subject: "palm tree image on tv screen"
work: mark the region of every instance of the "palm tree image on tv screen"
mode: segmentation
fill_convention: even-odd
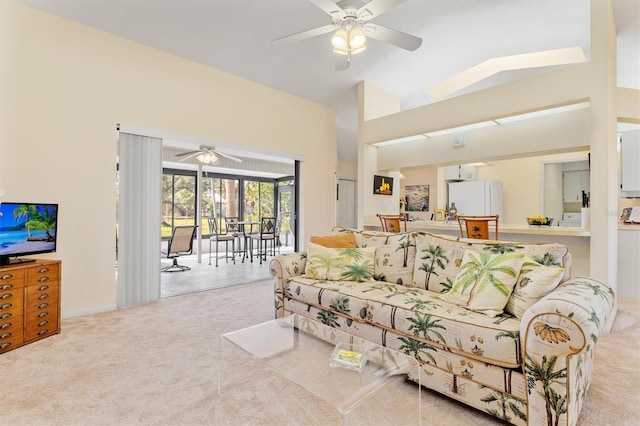
[[[5,265],[10,263],[9,258],[35,254],[51,252],[56,251],[58,204],[10,203],[0,203],[0,264]]]

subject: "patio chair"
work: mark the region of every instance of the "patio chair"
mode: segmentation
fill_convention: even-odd
[[[161,272],[183,272],[191,269],[189,266],[178,264],[178,256],[188,255],[192,253],[193,241],[195,237],[197,226],[193,225],[194,226],[176,226],[169,241],[167,250],[162,252],[166,257],[173,260],[172,265],[161,268]]]
[[[260,233],[251,234],[252,243],[251,244],[250,252],[252,255],[253,241],[258,243],[257,255],[260,259],[260,264],[262,264],[263,259],[266,261],[268,243],[271,242],[271,249],[272,253],[275,253],[275,244],[277,224],[277,217],[262,217],[261,220]]]
[[[235,243],[236,235],[230,234],[228,228],[223,234],[218,231],[217,221],[215,218],[207,217],[210,231],[209,244],[209,265],[211,265],[212,245],[215,242],[215,266],[218,267],[219,253],[219,242],[225,242],[225,253],[224,257],[227,264],[230,257],[235,265]],[[228,245],[230,241],[232,245],[231,257],[229,254]]]

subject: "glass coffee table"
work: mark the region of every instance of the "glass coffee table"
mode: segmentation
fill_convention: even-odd
[[[419,364],[413,357],[351,335],[312,319],[294,314],[288,316],[221,335],[220,343],[219,395],[223,392],[225,375],[233,375],[227,364],[238,357],[233,352],[240,350],[258,360],[328,404],[338,412],[341,424],[363,421],[362,415],[375,415],[376,423],[421,424],[421,386],[413,381],[408,382],[408,375],[419,381]],[[348,358],[365,354],[360,372],[349,363],[335,362],[329,362],[336,348],[346,350],[340,353]],[[394,415],[389,419],[381,419],[381,415]],[[389,410],[389,404],[393,404],[393,410]]]

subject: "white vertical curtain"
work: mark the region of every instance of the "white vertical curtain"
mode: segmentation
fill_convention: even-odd
[[[161,234],[162,170],[162,139],[120,132],[119,137],[119,181],[118,228],[119,245],[118,252],[117,290],[116,299],[118,307],[123,307],[160,298],[161,292],[160,270],[161,266]]]

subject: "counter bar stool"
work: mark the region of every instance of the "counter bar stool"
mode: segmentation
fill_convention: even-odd
[[[460,230],[461,237],[475,239],[490,239],[490,230],[489,225],[495,226],[495,236],[494,240],[499,240],[498,231],[498,226],[499,214],[494,215],[482,216],[474,216],[456,215]]]
[[[407,222],[405,214],[377,214],[377,216],[381,222],[383,232],[387,232],[400,233],[400,222],[404,222],[404,232],[407,232]]]

